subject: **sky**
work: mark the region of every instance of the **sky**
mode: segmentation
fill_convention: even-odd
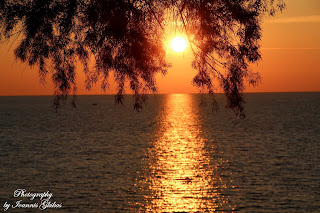
[[[282,12],[271,18],[266,18],[262,26],[263,34],[261,45],[262,60],[257,64],[250,68],[260,73],[262,77],[262,83],[256,87],[248,86],[244,92],[295,92],[320,91],[320,0],[286,0],[287,8]],[[10,49],[11,43],[5,45],[1,44],[0,51],[0,96],[21,95],[52,95],[54,91],[50,76],[47,76],[47,84],[41,84],[38,75],[38,71],[37,67],[30,68],[27,64],[15,60],[13,54],[14,44]],[[178,54],[168,48],[167,55],[167,59],[172,65],[166,76],[157,75],[159,93],[195,93],[199,92],[199,88],[193,87],[191,83],[196,71],[191,68],[192,56],[189,47],[183,52]],[[84,77],[79,68],[77,79],[78,94],[104,94],[98,85],[93,87],[91,91],[86,90],[84,84]],[[115,93],[115,88],[111,85],[110,90],[106,93]]]

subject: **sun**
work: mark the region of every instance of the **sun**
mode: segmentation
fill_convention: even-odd
[[[171,49],[176,52],[181,52],[185,50],[187,46],[187,41],[185,40],[186,39],[180,36],[176,36],[178,37],[173,38],[170,43]]]

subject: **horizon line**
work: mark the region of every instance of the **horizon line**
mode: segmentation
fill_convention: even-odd
[[[257,94],[274,93],[319,93],[320,91],[274,91],[272,92],[244,92],[241,94]],[[43,96],[54,97],[57,95],[0,95],[0,97],[34,97]],[[201,94],[205,95],[209,93],[153,93],[150,94],[144,94],[147,95],[166,95],[185,94]],[[77,94],[74,96],[114,96],[117,94]],[[132,96],[135,94],[124,94],[124,96]],[[216,92],[218,93],[213,93],[216,94],[226,94],[222,92]],[[67,95],[71,97],[74,95]]]

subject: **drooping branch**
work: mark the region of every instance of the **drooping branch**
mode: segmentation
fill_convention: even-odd
[[[17,36],[21,40],[14,51],[17,59],[28,62],[30,66],[38,65],[40,78],[45,79],[46,74],[51,73],[57,97],[55,107],[72,92],[76,93],[76,60],[83,64],[84,72],[87,77],[86,86],[88,90],[102,78],[102,89],[108,89],[108,79],[111,72],[115,77],[118,89],[115,101],[121,103],[125,91],[126,81],[136,100],[134,107],[139,110],[144,99],[143,94],[149,92],[157,92],[155,77],[157,73],[166,73],[168,65],[165,61],[165,51],[162,42],[165,29],[163,20],[167,10],[173,12],[173,17],[182,22],[183,30],[186,34],[194,57],[193,66],[198,72],[193,81],[196,86],[204,88],[213,95],[217,80],[219,85],[224,91],[227,98],[227,107],[235,111],[238,115],[243,115],[243,102],[242,93],[245,88],[245,79],[254,86],[259,76],[250,72],[249,65],[260,60],[259,43],[261,36],[261,21],[266,14],[273,15],[284,8],[283,0],[240,0],[236,1],[228,0],[181,0],[177,1],[147,0],[112,0],[108,1],[100,0],[33,0],[23,1],[1,0],[0,5],[0,39],[7,41]],[[92,59],[95,64],[93,68],[88,66]]]

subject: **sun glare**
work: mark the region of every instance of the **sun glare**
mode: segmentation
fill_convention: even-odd
[[[187,46],[187,42],[186,42],[185,38],[178,36],[174,38],[173,38],[170,43],[171,49],[176,52],[181,52],[185,50]]]

